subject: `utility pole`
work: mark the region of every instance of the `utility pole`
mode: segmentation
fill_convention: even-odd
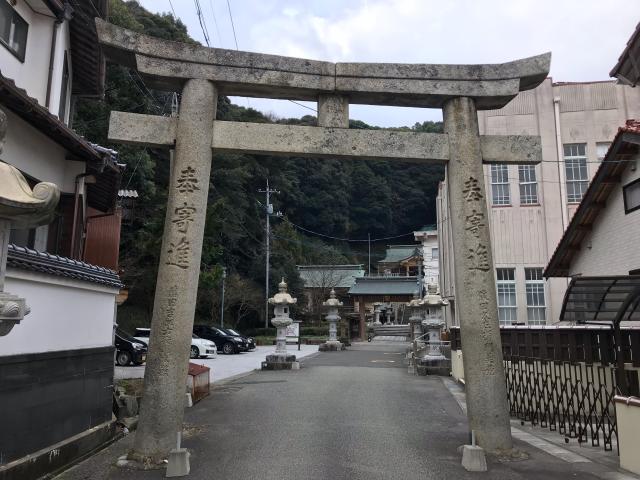
[[[257,191],[266,195],[264,207],[266,215],[266,227],[265,234],[266,250],[265,273],[265,328],[268,328],[269,318],[269,306],[268,302],[269,296],[269,287],[270,255],[270,217],[273,216],[281,217],[283,213],[279,212],[274,214],[273,206],[270,201],[270,194],[275,193],[281,193],[277,190],[269,188],[269,181],[267,177],[265,189],[260,189]]]
[[[225,287],[226,271],[226,267],[223,267],[222,272],[222,282],[221,303],[221,320],[220,327],[224,329],[224,311]]]
[[[371,276],[371,237],[369,232],[368,235],[368,276]]]

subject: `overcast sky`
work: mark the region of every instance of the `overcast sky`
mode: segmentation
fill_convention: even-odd
[[[581,81],[606,80],[640,18],[640,0],[229,0],[239,49],[243,50],[339,62],[458,63],[499,63],[552,51],[551,75],[554,81]],[[425,120],[441,120],[441,112],[436,110],[351,105],[349,117],[380,126],[409,126]],[[212,47],[236,49],[226,0],[200,0]],[[236,103],[284,117],[299,117],[313,112],[287,101],[252,99],[235,99]],[[171,0],[175,13],[187,26],[190,35],[205,45],[204,38],[197,16],[194,0]],[[143,6],[154,12],[171,12],[170,0],[139,0]]]

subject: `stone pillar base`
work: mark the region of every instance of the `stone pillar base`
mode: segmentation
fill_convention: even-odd
[[[284,370],[299,369],[299,362],[296,361],[296,355],[285,355],[273,354],[271,355],[267,355],[266,360],[262,362],[261,366],[262,370]]]
[[[418,375],[428,375],[449,376],[451,369],[450,361],[443,356],[431,356],[427,355],[416,360],[416,367]]]
[[[325,352],[326,351],[339,351],[346,350],[346,349],[345,345],[338,341],[328,341],[319,345],[319,351]]]

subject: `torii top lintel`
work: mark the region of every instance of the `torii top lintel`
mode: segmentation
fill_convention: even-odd
[[[361,104],[441,108],[446,101],[455,97],[472,97],[478,110],[502,108],[521,91],[535,88],[547,77],[550,66],[551,53],[499,64],[458,65],[372,63],[337,63],[206,47],[164,40],[137,33],[114,25],[97,18],[96,23],[99,41],[108,57],[115,62],[137,69],[153,87],[169,90],[180,89],[186,80],[194,78],[207,79],[215,82],[222,94],[232,95],[317,101],[319,94],[334,94],[347,96],[350,103]]]

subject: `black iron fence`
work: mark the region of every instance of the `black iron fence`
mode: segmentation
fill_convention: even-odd
[[[628,395],[639,395],[640,339],[640,328],[621,328],[620,345],[616,345],[613,331],[605,326],[579,325],[575,326],[545,326],[533,327],[515,326],[501,327],[501,336],[509,404],[511,415],[523,421],[558,432],[567,438],[612,450],[617,441],[617,432],[614,397],[619,391],[620,378],[617,366],[617,354],[622,355],[626,364],[623,373]],[[461,350],[462,341],[459,328],[451,327],[449,334],[453,350]]]

